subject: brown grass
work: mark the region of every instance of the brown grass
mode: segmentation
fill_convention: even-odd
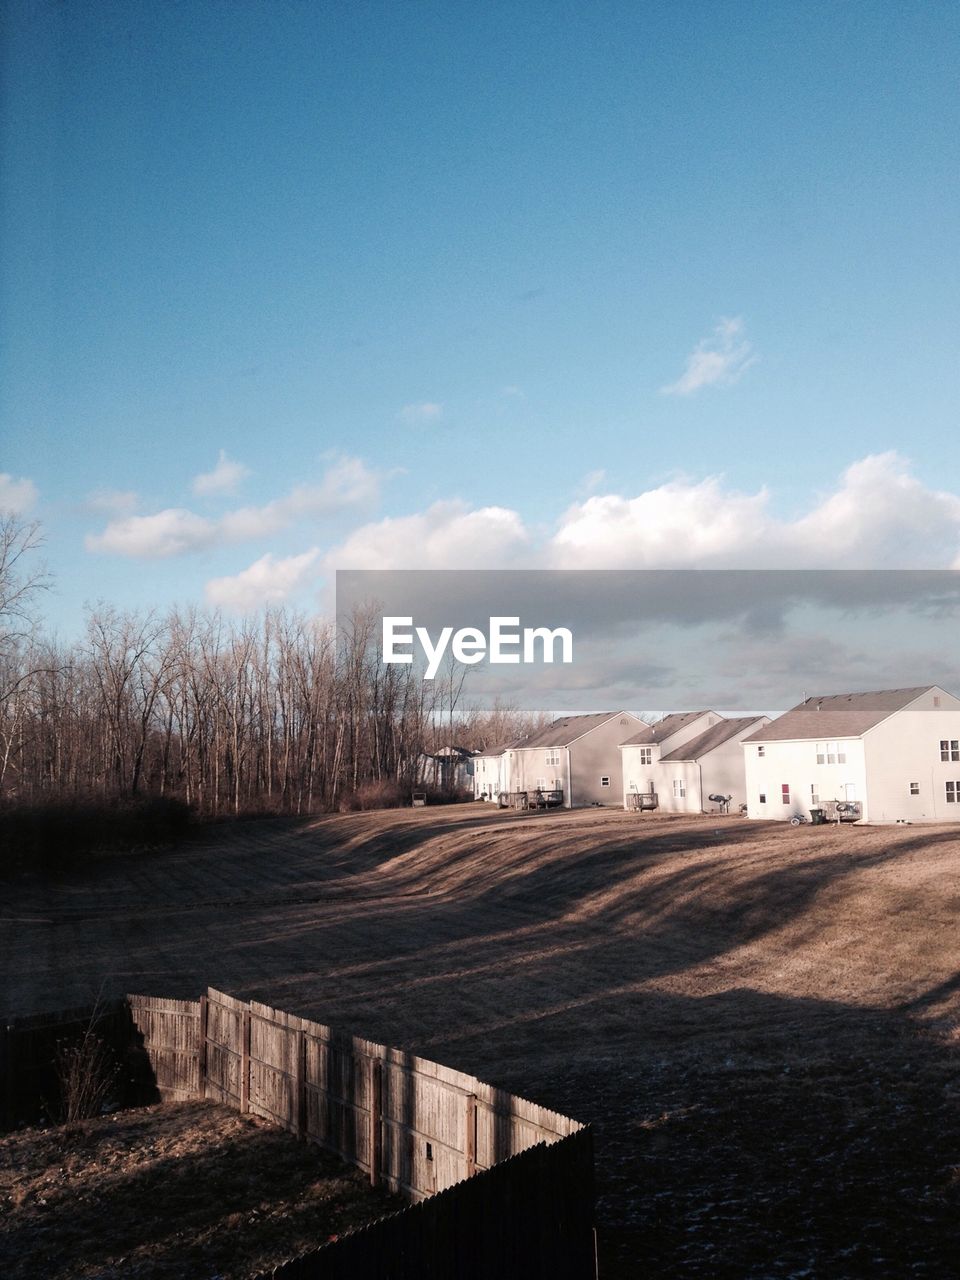
[[[53,1129],[23,1131],[0,1140],[0,1273],[8,1280],[85,1280],[105,1276],[136,1276],[140,1280],[176,1280],[188,1276],[243,1280],[404,1205],[399,1199],[371,1189],[361,1174],[329,1155],[259,1121],[209,1103],[186,1103],[147,1108]]]
[[[955,827],[799,828],[727,818],[673,818],[608,811],[524,815],[477,806],[332,815],[293,827],[258,824],[82,880],[21,881],[0,940],[0,971],[9,974],[8,1012],[83,1003],[105,978],[109,989],[195,995],[208,982],[458,1066],[597,1126],[603,1275],[949,1275],[960,1247],[956,1167],[960,1166],[960,1032],[960,831]]]

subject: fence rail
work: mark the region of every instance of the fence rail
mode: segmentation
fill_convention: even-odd
[[[130,1076],[150,1079],[154,1098],[208,1098],[257,1116],[327,1148],[410,1201],[412,1207],[271,1273],[286,1280],[363,1274],[383,1280],[428,1275],[499,1280],[504,1274],[577,1279],[594,1276],[591,1134],[578,1122],[448,1067],[256,1002],[245,1002],[211,988],[197,1001],[133,995],[98,1011],[98,1029],[127,1063]],[[46,1053],[52,1065],[57,1040],[89,1019],[90,1011],[71,1011],[67,1014],[9,1024],[0,1035],[0,1094],[7,1123],[15,1122],[29,1091],[25,1072],[36,1073]]]

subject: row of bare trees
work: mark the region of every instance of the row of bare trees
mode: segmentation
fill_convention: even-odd
[[[22,581],[12,570],[7,575],[13,597],[0,640],[0,800],[30,803],[77,798],[160,796],[181,798],[205,814],[268,809],[296,813],[333,808],[376,784],[414,785],[421,753],[452,742],[480,750],[526,729],[531,721],[511,707],[465,708],[459,678],[423,681],[410,666],[382,664],[377,658],[376,614],[360,613],[336,635],[330,625],[279,609],[255,618],[231,623],[218,614],[195,611],[143,615],[101,606],[89,613],[84,639],[65,647],[50,641],[28,625]]]

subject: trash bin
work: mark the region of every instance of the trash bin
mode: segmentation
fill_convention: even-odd
[[[820,808],[811,808],[810,813],[812,825],[821,825],[826,823],[825,811]]]

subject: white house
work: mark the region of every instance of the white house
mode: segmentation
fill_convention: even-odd
[[[646,724],[637,732],[621,744],[620,757],[624,807],[631,807],[630,793],[655,793],[660,801],[657,769],[662,755],[703,733],[722,720],[720,714],[708,710],[669,714],[652,725]]]
[[[417,761],[417,782],[422,785],[435,787],[448,792],[472,791],[474,782],[474,766],[473,753],[467,748],[450,745],[439,748],[436,753],[421,753]]]
[[[503,791],[562,790],[564,807],[584,806],[592,804],[621,805],[623,801],[622,773],[618,756],[618,745],[645,726],[641,718],[625,711],[563,717],[544,729],[508,745],[501,758]]]
[[[506,790],[503,778],[503,748],[497,748],[492,750],[479,752],[473,758],[474,775],[473,779],[474,799],[496,800],[500,792]]]
[[[788,819],[796,814],[807,817],[811,808],[824,807],[833,812],[833,801],[859,806],[861,820],[872,822],[928,822],[960,820],[960,700],[937,686],[810,697],[743,740],[748,813],[751,818]]]
[[[769,716],[722,719],[692,739],[660,756],[659,763],[653,767],[653,777],[661,811],[698,813],[721,809],[721,802],[711,800],[711,796],[722,796],[724,811],[737,813],[747,799],[744,754],[741,743],[743,739],[769,723]]]

